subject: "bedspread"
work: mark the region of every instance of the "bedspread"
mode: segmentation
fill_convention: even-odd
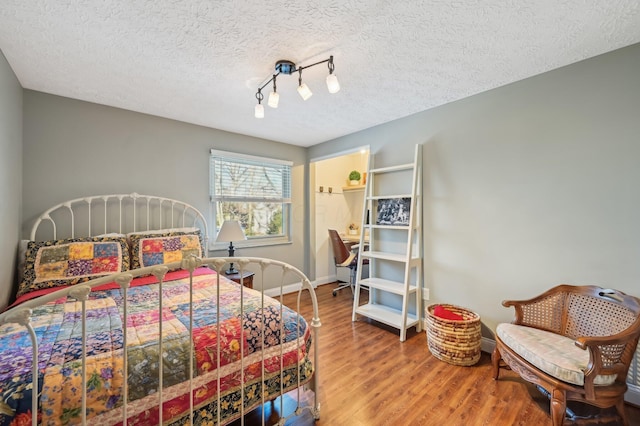
[[[135,279],[128,291],[126,339],[128,390],[127,418],[136,425],[159,424],[159,370],[163,372],[162,407],[163,423],[173,425],[189,424],[190,404],[189,365],[193,367],[194,424],[216,423],[219,398],[223,423],[240,416],[243,397],[246,411],[261,404],[263,395],[279,394],[281,387],[286,391],[310,380],[314,369],[308,357],[311,340],[309,327],[300,315],[266,296],[262,306],[260,292],[243,288],[244,299],[240,297],[241,286],[222,278],[218,287],[215,273],[193,276],[193,301],[190,310],[188,277],[169,281],[170,272],[162,286],[163,302],[162,313],[158,309],[159,283],[137,285]],[[34,309],[32,321],[39,343],[39,363],[40,423],[46,425],[81,423],[82,378],[80,358],[82,353],[81,303],[71,298],[64,298]],[[122,289],[113,288],[92,292],[86,304],[87,361],[86,366],[87,396],[87,417],[96,419],[97,424],[121,424],[123,408],[124,356],[124,306]],[[31,422],[31,344],[25,328],[17,325],[0,326],[0,425],[23,425]],[[189,324],[193,321],[193,337],[189,338]],[[163,320],[161,331],[159,325],[160,314]],[[162,347],[158,344],[162,333]],[[191,347],[193,356],[189,363]]]

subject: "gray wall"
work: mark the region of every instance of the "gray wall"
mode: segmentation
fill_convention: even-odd
[[[239,249],[235,255],[273,257],[303,269],[305,256],[304,233],[306,215],[304,205],[304,182],[306,149],[124,110],[65,98],[33,91],[24,90],[24,122],[23,235],[27,236],[34,219],[47,208],[65,200],[90,195],[134,192],[183,200],[209,215],[209,150],[213,148],[293,161],[293,243],[280,246],[275,251],[272,247]],[[211,254],[224,255],[225,251]]]
[[[411,161],[414,144],[423,144],[424,186],[424,249],[425,282],[430,291],[431,303],[445,302],[469,307],[481,315],[484,324],[492,331],[498,322],[512,319],[512,311],[501,306],[501,300],[531,297],[558,283],[592,284],[615,288],[640,297],[640,188],[640,44],[629,47],[322,144],[309,148],[308,157],[312,158],[370,143],[376,166]]]
[[[0,265],[0,310],[7,306],[13,290],[14,275],[18,241],[20,237],[22,192],[22,114],[23,92],[20,84],[1,51],[0,52],[0,201]]]

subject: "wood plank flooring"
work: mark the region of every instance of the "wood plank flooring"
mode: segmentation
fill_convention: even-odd
[[[307,413],[285,424],[293,426],[335,426],[420,425],[551,425],[548,400],[535,387],[520,379],[516,373],[502,370],[498,381],[492,379],[489,354],[483,353],[478,365],[470,367],[457,367],[441,361],[432,356],[428,349],[424,332],[409,331],[407,340],[401,344],[398,331],[366,319],[351,322],[352,296],[348,289],[341,290],[336,297],[332,296],[333,283],[317,287],[321,323],[320,344],[321,357],[319,376],[320,384],[321,418],[314,423],[313,418]],[[566,425],[618,425],[620,421],[609,411],[601,414],[601,419],[588,418],[595,412],[583,406],[572,405],[575,411],[587,418],[564,421]],[[280,400],[263,408],[269,425],[276,424],[279,418]],[[626,405],[626,413],[631,426],[640,426],[640,408]],[[244,425],[260,424],[263,411],[259,408],[245,417]],[[300,310],[306,318],[311,319],[310,296],[303,296]],[[295,402],[289,393],[283,400],[283,411],[286,415],[295,409]],[[284,303],[295,308],[295,295],[284,295]]]

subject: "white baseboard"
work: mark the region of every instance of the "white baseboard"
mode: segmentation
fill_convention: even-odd
[[[482,336],[481,341],[481,351],[491,354],[492,353],[494,349],[496,344],[494,340]]]
[[[317,277],[314,281],[313,283],[315,288],[318,285],[326,284],[330,283],[333,283],[337,281],[337,275],[333,274],[335,275],[331,275],[322,277]]]
[[[292,293],[299,292],[302,286],[300,282],[298,283],[283,286],[282,289],[278,288],[266,289],[263,294],[273,297],[277,297],[282,293],[283,295]],[[319,284],[316,281],[310,283],[315,290]]]
[[[294,284],[286,285],[282,287],[282,294],[286,294],[293,293],[300,291],[301,287],[301,283],[296,283]],[[276,297],[280,295],[280,288],[274,288],[270,289],[264,290],[264,294],[272,297]],[[310,282],[313,288],[316,289],[319,285],[330,284],[334,283],[336,281],[328,281],[328,283],[325,279],[321,279]]]
[[[282,287],[282,294],[294,293],[295,292],[299,291],[301,287],[301,283],[297,283],[295,284],[287,285]],[[281,292],[280,288],[275,288],[271,289],[264,290],[264,294],[269,296],[272,297],[276,297],[280,296]]]

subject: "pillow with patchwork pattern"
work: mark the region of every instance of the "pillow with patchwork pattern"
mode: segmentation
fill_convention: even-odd
[[[134,269],[155,265],[159,265],[179,261],[191,255],[202,257],[204,252],[202,239],[200,230],[196,230],[192,232],[183,232],[177,231],[158,234],[153,232],[147,233],[142,233],[128,234],[129,241],[131,252],[131,268]]]
[[[18,290],[17,297],[32,291],[70,285],[88,281],[95,278],[125,271],[129,269],[129,253],[125,237],[103,236],[99,237],[74,238],[60,240],[40,241],[28,241],[23,274]]]

